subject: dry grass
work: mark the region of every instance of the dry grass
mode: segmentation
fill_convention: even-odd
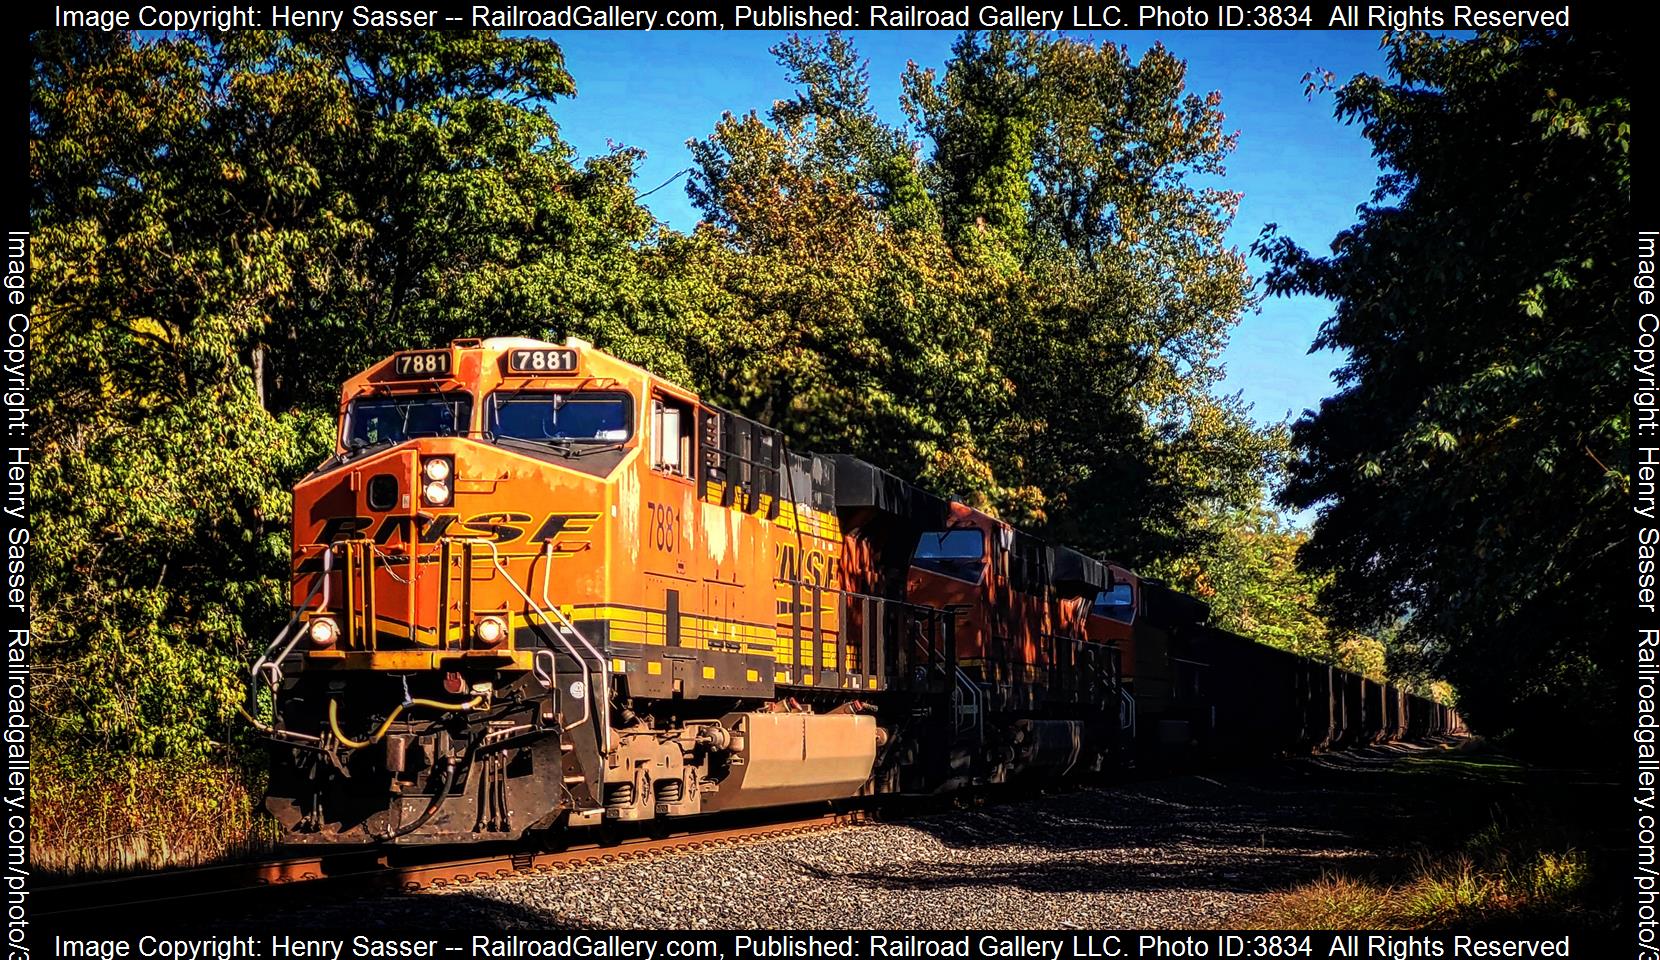
[[[1319,880],[1276,896],[1265,908],[1235,921],[1235,926],[1244,929],[1397,929],[1398,925],[1388,922],[1383,907],[1391,892],[1376,885],[1338,874],[1328,874]]]
[[[1252,929],[1369,929],[1386,930],[1503,928],[1530,921],[1588,931],[1615,921],[1609,887],[1614,868],[1600,820],[1586,817],[1586,810],[1615,796],[1601,780],[1570,771],[1532,768],[1476,743],[1454,752],[1408,758],[1394,767],[1387,787],[1408,817],[1403,827],[1425,844],[1414,857],[1355,875],[1332,874],[1273,896],[1263,907],[1233,920],[1234,926]]]
[[[121,873],[204,864],[269,849],[276,836],[272,824],[256,814],[258,799],[239,768],[211,762],[160,761],[120,759],[101,764],[80,757],[72,764],[46,759],[36,764],[31,793],[31,862],[36,873],[59,877]]]
[[[1588,876],[1587,859],[1576,850],[1509,850],[1488,845],[1478,857],[1464,852],[1435,860],[1421,855],[1411,877],[1401,884],[1389,885],[1335,874],[1278,895],[1264,908],[1235,922],[1246,929],[1375,929],[1406,930],[1430,928],[1471,927],[1532,918],[1563,918],[1579,912]]]

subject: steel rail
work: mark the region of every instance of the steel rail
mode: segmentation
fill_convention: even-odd
[[[209,899],[291,891],[297,896],[327,892],[331,894],[420,891],[529,874],[607,865],[833,829],[864,822],[869,817],[865,811],[821,814],[792,820],[720,827],[659,837],[631,837],[612,844],[589,842],[554,851],[534,852],[523,848],[494,854],[425,863],[394,864],[384,848],[372,848],[307,857],[169,870],[134,876],[36,886],[32,893],[32,915],[43,920],[78,921],[83,918]],[[412,854],[411,848],[395,848],[391,853]]]
[[[813,833],[866,822],[868,814],[862,812],[830,813],[795,820],[704,830],[659,838],[641,837],[628,839],[614,845],[586,844],[558,851],[534,853],[520,853],[439,864],[391,868],[401,888],[409,893],[428,887],[438,888],[526,873],[544,873],[642,860],[667,855],[740,845],[746,842]]]

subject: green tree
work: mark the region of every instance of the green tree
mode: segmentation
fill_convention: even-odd
[[[35,37],[31,116],[31,164],[40,410],[33,479],[38,729],[47,741],[166,756],[202,750],[236,701],[242,660],[285,619],[290,483],[329,448],[339,382],[392,350],[444,343],[457,336],[581,331],[631,359],[667,363],[673,355],[650,321],[665,290],[638,253],[656,229],[630,188],[634,154],[624,150],[577,165],[558,135],[549,102],[575,91],[556,44],[489,33],[277,33],[130,35],[57,32]]]
[[[1295,426],[1298,460],[1285,501],[1321,511],[1303,558],[1312,570],[1334,573],[1325,598],[1344,624],[1364,627],[1402,621],[1396,648],[1411,671],[1445,678],[1458,688],[1460,706],[1480,729],[1578,735],[1614,721],[1612,686],[1621,646],[1612,626],[1624,619],[1606,585],[1618,581],[1626,533],[1624,455],[1629,438],[1621,312],[1628,298],[1630,66],[1619,39],[1578,29],[1572,33],[1483,34],[1466,41],[1401,33],[1386,40],[1391,78],[1358,76],[1337,91],[1337,116],[1360,124],[1386,171],[1371,202],[1320,258],[1269,232],[1259,247],[1274,262],[1270,290],[1325,295],[1337,304],[1315,345],[1346,352],[1338,393]]]
[[[1288,526],[1264,506],[1248,510],[1232,510],[1206,518],[1214,536],[1201,551],[1153,564],[1146,572],[1164,578],[1210,605],[1212,622],[1217,626],[1291,652],[1330,661],[1335,655],[1335,643],[1318,608],[1319,580],[1297,567],[1296,552],[1307,539],[1306,533]]]
[[[1422,676],[1393,674],[1386,663],[1386,642],[1377,636],[1333,625],[1321,607],[1319,596],[1332,579],[1331,573],[1317,574],[1298,565],[1297,554],[1308,540],[1307,532],[1292,526],[1263,504],[1247,509],[1228,508],[1205,517],[1202,524],[1208,534],[1193,551],[1157,559],[1143,570],[1208,603],[1212,625],[1273,647],[1341,667],[1380,681],[1389,680],[1418,692],[1432,689]]]
[[[636,153],[624,148],[578,165],[561,139],[549,105],[576,90],[556,43],[483,32],[236,33],[213,51],[230,78],[223,151],[245,171],[228,200],[257,229],[262,219],[293,229],[305,238],[289,262],[295,276],[259,344],[266,353],[271,406],[331,403],[341,379],[392,351],[484,334],[579,332],[632,359],[663,359],[664,351],[642,330],[655,285],[639,271],[636,247],[652,238],[656,223],[636,202],[631,182]],[[332,112],[319,116],[311,103],[329,104]],[[272,183],[293,184],[286,193],[269,189]]]
[[[953,58],[942,77],[912,64],[904,79],[904,106],[911,119],[934,146],[927,177],[933,183],[951,240],[958,248],[977,247],[980,255],[1008,257],[1012,268],[1022,261],[1028,235],[1035,140],[1039,124],[1036,59],[1045,44],[1039,35],[966,32],[954,43]]]
[[[703,279],[683,328],[705,339],[697,352],[700,381],[722,400],[787,428],[799,444],[854,452],[985,509],[1132,562],[1194,547],[1208,535],[1201,518],[1217,503],[1254,504],[1284,442],[1280,432],[1256,430],[1237,399],[1215,395],[1226,331],[1252,299],[1242,256],[1222,241],[1237,197],[1191,185],[1192,178],[1219,174],[1233,140],[1222,131],[1218,97],[1187,93],[1182,62],[1158,46],[1133,62],[1125,50],[1036,34],[968,34],[942,72],[912,68],[902,82],[911,131],[891,128],[872,111],[865,66],[845,37],[789,42],[774,48],[797,91],[766,113],[724,117],[712,135],[691,145],[698,166],[689,191],[706,219],[673,272]]]
[[[246,363],[238,358],[263,324],[262,301],[282,280],[271,252],[284,241],[269,233],[243,235],[235,247],[219,229],[221,169],[211,164],[216,85],[224,86],[204,45],[186,40],[140,45],[123,35],[43,34],[37,37],[31,148],[34,224],[36,384],[40,397],[32,478],[34,591],[31,599],[38,656],[35,703],[45,746],[73,743],[164,754],[200,751],[235,683],[227,656],[277,622],[288,504],[276,476],[293,473],[322,448],[316,423],[303,415],[272,417],[257,403]]]
[[[1239,198],[1228,191],[1194,186],[1194,180],[1220,175],[1235,138],[1224,131],[1220,94],[1196,95],[1185,88],[1185,64],[1157,43],[1136,61],[1123,46],[1089,44],[1045,34],[965,34],[942,74],[913,67],[905,78],[905,108],[933,145],[926,173],[959,258],[1002,275],[1004,282],[985,314],[1000,370],[1010,386],[1000,406],[987,407],[978,429],[1002,494],[993,504],[1011,518],[1040,525],[1057,538],[1137,562],[1193,551],[1209,536],[1202,519],[1223,504],[1242,509],[1258,501],[1284,441],[1276,430],[1257,431],[1237,398],[1218,396],[1219,355],[1231,326],[1253,299],[1243,257],[1223,240]]]
[[[974,415],[1005,387],[991,369],[991,343],[976,308],[997,280],[958,261],[945,239],[911,144],[870,109],[865,66],[845,39],[834,34],[821,44],[795,39],[773,48],[798,90],[762,116],[726,114],[709,137],[689,143],[696,165],[689,191],[706,218],[694,237],[667,239],[659,253],[696,293],[686,299],[681,323],[695,380],[709,397],[783,429],[796,446],[855,454],[941,489],[981,499],[992,480],[975,450]]]

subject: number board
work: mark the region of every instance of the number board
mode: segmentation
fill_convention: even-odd
[[[508,352],[507,367],[509,373],[553,375],[574,374],[577,370],[577,350],[559,348],[561,349],[513,349]]]
[[[413,351],[395,355],[393,372],[395,377],[410,379],[434,379],[448,377],[451,373],[451,352],[447,350]]]

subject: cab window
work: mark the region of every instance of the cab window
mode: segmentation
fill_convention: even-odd
[[[976,529],[923,532],[913,556],[913,566],[936,572],[959,579],[977,583],[982,579],[985,565],[985,541],[983,533]]]
[[[652,400],[652,431],[651,448],[653,469],[678,476],[690,476],[693,462],[692,445],[694,418],[688,405],[663,396],[654,396]]]
[[[590,391],[584,392],[528,392],[497,393],[492,395],[486,429],[494,436],[543,443],[621,443],[630,437],[630,397],[624,393]]]
[[[361,397],[352,401],[348,407],[345,441],[347,447],[354,450],[386,443],[397,443],[411,438],[462,435],[469,430],[472,411],[472,397],[464,392],[397,396]]]
[[[1091,614],[1124,623],[1132,623],[1135,612],[1133,590],[1131,583],[1115,583],[1111,589],[1098,594],[1093,604]]]

